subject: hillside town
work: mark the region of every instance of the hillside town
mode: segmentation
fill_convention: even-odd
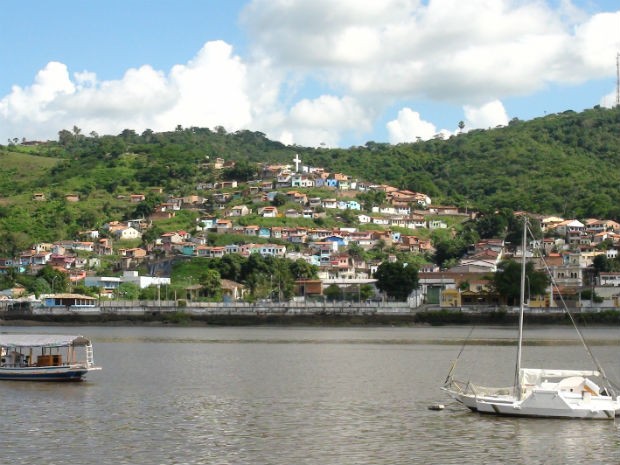
[[[259,179],[244,182],[232,180],[195,185],[195,194],[181,197],[167,196],[159,187],[151,190],[167,199],[155,206],[149,216],[130,220],[107,221],[100,229],[84,231],[79,239],[35,244],[17,256],[0,258],[0,271],[35,274],[47,266],[66,274],[72,288],[81,285],[98,290],[97,299],[118,299],[121,283],[133,283],[141,289],[171,285],[170,262],[195,258],[221,258],[229,254],[269,256],[303,261],[318,268],[317,280],[297,280],[294,299],[299,301],[321,297],[328,286],[343,288],[375,284],[374,274],[381,262],[377,260],[365,260],[348,250],[353,246],[365,251],[378,248],[389,251],[387,260],[395,261],[397,251],[429,257],[435,252],[428,232],[439,229],[449,229],[452,224],[475,218],[478,213],[449,206],[436,206],[427,194],[361,181],[342,173],[331,173],[323,169],[303,165],[296,154],[292,165],[262,165]],[[616,259],[620,242],[620,224],[610,220],[596,219],[577,220],[550,216],[535,216],[540,222],[545,239],[538,245],[558,287],[542,295],[527,295],[529,307],[548,308],[557,307],[557,291],[574,306],[620,307],[620,273],[609,272],[593,273],[594,257],[604,254],[607,259]],[[419,287],[409,298],[409,306],[433,305],[452,308],[503,304],[490,290],[490,277],[503,259],[521,257],[522,249],[501,239],[487,239],[471,245],[467,255],[451,267],[442,269],[427,259],[419,268]],[[182,209],[198,212],[193,231],[179,230],[167,231],[147,243],[142,236],[160,220],[174,218]],[[243,284],[221,280],[228,300],[240,301],[247,297]],[[3,289],[0,296],[5,303],[20,299],[37,299],[22,288]],[[99,271],[102,257],[118,256],[114,275],[103,276]],[[378,193],[383,202],[369,207],[359,200],[359,193]],[[87,297],[68,294],[43,301],[65,305],[73,299],[92,302]],[[228,235],[233,239],[225,245],[209,244],[209,234]],[[138,205],[146,200],[148,193],[135,193],[125,197],[127,202]],[[320,227],[321,219],[334,215],[342,225],[337,227]],[[216,171],[234,166],[234,162],[218,158],[211,165]],[[590,288],[601,300],[581,301],[581,290]],[[288,220],[304,219],[316,226],[285,226]],[[32,202],[46,202],[46,193],[34,193]],[[195,296],[196,285],[189,283],[184,298]],[[67,193],[66,202],[80,202],[79,196]],[[540,268],[544,266],[539,256],[529,258]],[[269,226],[269,220],[282,220],[278,224]],[[376,289],[375,300],[384,299]]]

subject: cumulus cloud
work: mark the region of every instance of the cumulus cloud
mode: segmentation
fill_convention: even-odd
[[[438,132],[435,125],[430,122],[422,120],[419,113],[409,108],[404,108],[399,111],[397,119],[388,122],[386,126],[388,130],[390,143],[414,142],[418,140],[427,140],[433,138]]]
[[[28,88],[22,88],[14,85],[11,93],[0,101],[0,115],[7,120],[20,121],[40,121],[58,114],[61,109],[55,109],[53,104],[58,99],[68,95],[72,95],[75,91],[75,86],[70,80],[66,66],[57,62],[50,62],[46,67],[37,73],[34,84]]]
[[[340,1],[335,4],[329,0],[253,0],[246,9],[243,18],[258,51],[271,57],[275,66],[301,69],[346,90],[348,94],[385,99],[423,97],[460,104],[466,102],[478,104],[500,97],[527,94],[540,89],[550,82],[569,83],[611,74],[609,60],[620,42],[620,12],[604,13],[589,17],[566,0],[558,6],[539,0],[469,0],[465,3],[461,0],[388,0],[381,2]]]
[[[280,123],[286,129],[279,135],[279,139],[288,143],[294,142],[303,145],[315,146],[319,145],[330,146],[336,146],[343,132],[356,132],[360,134],[370,131],[371,127],[371,120],[365,109],[354,99],[350,97],[337,97],[329,95],[322,95],[315,100],[304,99],[295,104]]]
[[[467,105],[464,107],[464,111],[466,119],[465,124],[468,129],[478,128],[485,129],[508,124],[509,118],[507,113],[503,105],[500,101],[496,100],[477,107]]]
[[[386,125],[388,131],[390,143],[414,142],[420,140],[428,140],[432,138],[439,137],[446,138],[460,131],[460,129],[456,129],[452,131],[445,129],[438,130],[433,123],[423,120],[418,112],[406,107],[400,110],[396,119],[388,122]],[[479,106],[475,106],[467,105],[463,107],[465,118],[465,130],[479,128],[485,129],[507,124],[509,120],[508,115],[503,105],[500,101],[496,100]]]
[[[24,88],[15,86],[9,95],[0,100],[0,121],[6,132],[19,129],[19,134],[29,138],[54,138],[60,129],[79,125],[85,134],[91,131],[116,134],[128,127],[139,131],[149,128],[157,131],[170,130],[178,125],[210,127],[221,125],[229,129],[240,129],[252,121],[250,100],[247,93],[248,83],[246,67],[238,56],[233,55],[231,46],[221,41],[207,42],[193,59],[183,65],[175,65],[167,75],[146,65],[136,69],[128,69],[121,79],[99,82],[95,73],[87,71],[75,73],[72,79],[65,64],[52,62],[39,72],[32,86]]]
[[[620,40],[620,11],[589,15],[568,0],[466,0],[390,0],[361,2],[357,0],[251,0],[241,14],[241,24],[249,34],[248,56],[236,55],[231,45],[222,41],[207,42],[192,58],[167,70],[158,70],[147,64],[128,70],[116,80],[99,81],[95,70],[69,71],[63,63],[49,62],[27,87],[14,86],[9,94],[0,98],[0,137],[55,138],[59,130],[77,125],[85,132],[116,134],[128,127],[139,132],[147,128],[157,131],[170,130],[178,125],[258,130],[284,142],[308,145],[338,145],[348,135],[361,139],[372,130],[378,116],[404,99],[415,107],[416,99],[441,102],[463,108],[467,128],[495,126],[509,121],[501,99],[532,94],[554,84],[575,84],[589,80],[615,76],[615,57]],[[399,142],[454,132],[439,129],[410,108],[403,108],[387,126],[390,141]]]
[[[616,106],[617,95],[617,91],[615,90],[602,97],[599,103],[602,107],[607,108],[612,108]]]

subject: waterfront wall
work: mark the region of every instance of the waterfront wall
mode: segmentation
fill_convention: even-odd
[[[308,302],[214,303],[175,301],[110,301],[97,306],[79,307],[58,306],[54,307],[37,306],[17,311],[0,311],[0,318],[5,322],[25,320],[39,322],[80,323],[88,324],[122,322],[160,322],[170,324],[252,325],[257,324],[291,325],[296,324],[324,325],[355,324],[363,325],[450,324],[517,324],[519,308],[489,306],[452,308],[448,309],[426,305],[415,307],[403,302],[357,302],[313,303]],[[605,324],[620,325],[620,310],[613,308],[582,308],[568,309],[577,320],[591,324]],[[526,309],[528,320],[533,323],[548,324],[561,324],[570,323],[568,315],[560,309],[534,309]]]

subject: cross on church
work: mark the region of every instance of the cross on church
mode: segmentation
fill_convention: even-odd
[[[299,163],[302,161],[299,158],[298,154],[296,154],[294,159],[293,160],[295,164],[295,171],[298,172],[299,170]]]

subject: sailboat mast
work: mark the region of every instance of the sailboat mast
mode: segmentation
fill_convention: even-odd
[[[517,358],[515,372],[515,394],[517,399],[521,400],[521,379],[520,375],[522,352],[523,330],[525,291],[526,269],[526,253],[527,231],[527,226],[528,224],[526,215],[524,217],[523,225],[522,248],[521,278],[520,289],[520,301],[519,322],[518,341]]]

